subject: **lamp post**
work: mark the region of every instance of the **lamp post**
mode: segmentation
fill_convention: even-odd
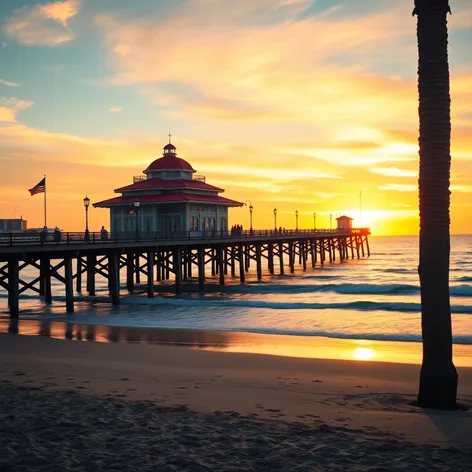
[[[332,214],[330,214],[330,231],[332,228]]]
[[[314,230],[316,230],[316,212],[313,213],[314,221]]]
[[[250,231],[252,235],[253,229],[253,215],[252,217],[253,211],[253,207],[251,201],[247,200],[245,203],[246,207],[248,202],[249,203],[250,221]]]
[[[140,201],[138,197],[136,197],[134,201],[135,212],[136,218],[136,240],[140,239],[139,238],[139,221],[138,217],[140,206]]]
[[[274,227],[276,231],[277,229],[277,210],[275,207],[273,211],[274,213]]]
[[[89,234],[88,215],[88,209],[90,204],[90,200],[87,195],[86,196],[83,200],[84,205],[85,209],[86,220],[85,235],[85,241],[89,241],[90,237]]]
[[[296,231],[298,231],[298,217],[299,213],[297,209],[295,212],[296,220]]]

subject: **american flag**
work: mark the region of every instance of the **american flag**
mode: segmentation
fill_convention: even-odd
[[[28,190],[30,192],[31,196],[33,196],[40,193],[44,193],[45,192],[46,182],[46,177],[44,177],[41,181],[32,188]]]

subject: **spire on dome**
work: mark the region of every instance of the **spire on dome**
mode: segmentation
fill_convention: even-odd
[[[168,156],[168,155],[176,157],[176,148],[171,142],[171,136],[170,127],[169,130],[169,135],[168,133],[169,138],[169,142],[164,148],[163,156]]]

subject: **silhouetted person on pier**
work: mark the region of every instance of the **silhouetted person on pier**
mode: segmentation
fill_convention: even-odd
[[[61,232],[57,226],[54,231],[54,241],[57,243],[61,242]]]
[[[41,244],[47,241],[47,239],[48,231],[47,226],[44,226],[40,233],[40,242]]]
[[[103,241],[109,240],[108,239],[108,231],[102,225],[100,233],[101,239]]]

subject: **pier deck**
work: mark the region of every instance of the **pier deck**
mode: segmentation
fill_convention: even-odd
[[[289,230],[283,231],[267,230],[247,231],[239,233],[202,232],[161,234],[157,233],[134,233],[109,235],[107,240],[102,240],[99,233],[64,233],[60,236],[22,233],[0,234],[0,287],[7,291],[10,316],[14,318],[19,316],[20,295],[28,290],[34,292],[47,303],[52,303],[51,279],[54,278],[64,285],[66,297],[66,311],[71,314],[74,310],[74,292],[82,292],[82,278],[86,278],[86,289],[89,295],[95,296],[95,278],[97,274],[107,279],[111,301],[115,306],[120,303],[121,268],[126,270],[126,289],[133,293],[135,283],[141,283],[141,274],[146,278],[148,297],[154,297],[154,284],[173,278],[176,293],[182,293],[182,282],[197,275],[200,290],[205,290],[205,267],[211,264],[211,275],[218,275],[220,285],[225,285],[225,276],[229,273],[244,283],[251,262],[255,263],[258,281],[262,278],[262,260],[266,259],[269,272],[284,274],[288,262],[288,270],[293,273],[297,262],[305,271],[308,263],[312,266],[368,256],[370,252],[368,237],[370,233],[368,227],[336,230]],[[22,277],[25,268],[33,267],[38,275],[34,279]]]

